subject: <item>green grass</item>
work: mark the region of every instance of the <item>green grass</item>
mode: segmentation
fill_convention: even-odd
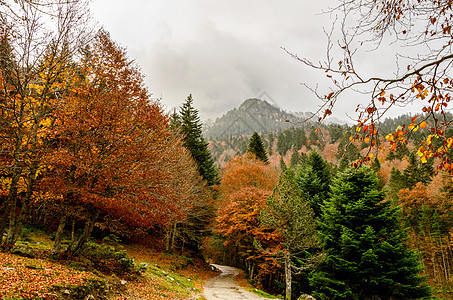
[[[164,253],[156,252],[140,244],[134,256],[129,257],[136,257],[135,263],[138,267],[141,262],[149,264],[141,276],[135,277],[133,276],[127,279],[129,291],[133,297],[137,295],[143,299],[154,299],[153,295],[159,295],[171,299],[188,299],[200,292],[199,288],[202,282],[201,277],[206,276],[206,274],[201,275],[187,272],[187,268],[191,269],[191,267],[194,263],[192,258],[182,255]],[[91,261],[78,256],[75,260],[59,261],[49,254],[54,242],[50,238],[51,234],[35,228],[29,227],[25,227],[24,232],[16,245],[29,247],[37,251],[40,258],[35,259],[21,258],[22,261],[17,265],[5,263],[5,267],[12,267],[19,269],[18,265],[24,269],[41,270],[48,268],[54,270],[47,265],[54,264],[65,267],[64,276],[79,271],[85,271],[97,276],[101,280],[112,280],[106,275],[92,268]],[[73,290],[78,293],[84,293],[86,289],[92,288],[90,284],[73,285],[62,281],[61,283],[50,285],[41,293],[49,292],[51,288],[61,286]],[[15,300],[21,300],[24,293],[30,293],[29,284],[22,284],[13,292],[6,295],[7,299],[0,296],[0,299]],[[117,249],[126,249],[135,250],[133,245],[123,245],[115,236],[111,235],[102,242],[97,243],[111,246],[113,244]],[[59,272],[55,270],[53,274],[41,274],[40,279],[44,276],[59,277]],[[200,295],[196,295],[197,299],[205,299]],[[116,276],[113,273],[112,278]]]
[[[283,299],[283,297],[279,296],[272,295],[266,292],[256,288],[252,288],[249,290],[256,294],[262,297],[274,299]]]
[[[160,287],[170,291],[184,293],[189,293],[193,291],[199,291],[195,287],[193,280],[184,276],[175,273],[170,271],[167,271],[155,266],[148,266],[146,273],[145,271],[145,276],[154,276],[163,279],[163,285],[164,286]]]

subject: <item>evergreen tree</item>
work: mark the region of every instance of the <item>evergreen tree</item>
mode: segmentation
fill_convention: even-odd
[[[290,161],[290,166],[293,167],[297,166],[299,164],[300,156],[298,151],[296,150],[294,150],[291,156]]]
[[[302,152],[299,155],[299,164],[301,167],[305,167],[307,165],[308,161],[308,155],[306,153]]]
[[[402,160],[404,156],[408,156],[410,153],[408,148],[406,144],[405,143],[401,143],[396,146],[396,150],[392,151],[391,150],[385,159],[391,161],[395,159]]]
[[[350,163],[347,157],[346,156],[342,156],[342,158],[341,158],[338,170],[339,172],[343,172],[345,170],[350,166]]]
[[[286,171],[287,167],[287,166],[283,158],[283,156],[280,156],[280,161],[279,159],[280,167],[280,168],[282,172]]]
[[[321,155],[315,151],[312,151],[308,158],[308,163],[306,167],[301,169],[297,179],[300,189],[309,196],[311,206],[317,218],[321,216],[321,207],[324,201],[329,197],[331,177],[331,173],[327,162],[323,159]]]
[[[389,187],[392,192],[396,194],[398,193],[400,189],[402,189],[406,187],[405,177],[404,176],[398,168],[392,167],[392,169],[390,175],[389,183]]]
[[[375,172],[378,173],[380,171],[381,167],[381,165],[379,159],[376,157],[373,162],[373,163],[372,167]]]
[[[432,165],[434,160],[430,159],[427,163],[420,163],[413,151],[409,156],[409,161],[408,159],[409,164],[403,171],[403,175],[405,178],[405,183],[404,188],[412,189],[419,181],[425,185],[429,184],[433,173],[433,169]]]
[[[268,151],[269,155],[272,155],[272,148],[274,143],[275,137],[274,139],[274,135],[273,133],[269,133],[268,136]]]
[[[214,165],[214,161],[208,149],[208,144],[205,140],[202,134],[202,125],[197,111],[193,106],[193,102],[192,95],[189,95],[181,107],[179,114],[179,118],[173,117],[173,119],[179,120],[181,125],[180,126],[183,136],[184,146],[191,152],[192,156],[197,163],[198,171],[210,187],[218,182],[218,175],[217,170]]]
[[[430,287],[424,283],[424,278],[420,276],[421,265],[415,252],[409,249],[405,242],[407,238],[406,232],[401,228],[398,209],[389,202],[384,202],[384,192],[377,190],[378,179],[372,171],[365,166],[357,170],[350,168],[336,178],[332,185],[331,197],[325,204],[322,211],[323,215],[320,225],[320,233],[327,256],[325,261],[319,270],[313,274],[311,282],[315,290],[314,295],[317,299],[417,299],[431,296]]]
[[[254,154],[257,158],[266,163],[269,163],[268,157],[262,140],[258,134],[257,132],[254,132],[251,138],[247,148],[247,153],[250,153]]]
[[[177,112],[176,113],[176,108],[171,115],[170,118],[170,127],[175,130],[181,126],[181,119]]]

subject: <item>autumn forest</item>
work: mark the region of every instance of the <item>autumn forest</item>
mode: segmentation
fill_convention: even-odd
[[[398,96],[379,88],[373,91],[372,104],[357,109],[359,116],[356,126],[319,123],[332,112],[334,103],[348,85],[324,96],[318,119],[280,129],[205,139],[195,96],[190,93],[178,109],[168,112],[163,101],[151,97],[139,67],[105,29],[95,28],[87,18],[85,1],[60,1],[47,5],[24,0],[1,3],[0,49],[0,241],[2,253],[12,253],[23,246],[24,233],[31,228],[42,230],[53,242],[52,248],[44,252],[44,257],[57,261],[90,260],[99,248],[95,242],[107,238],[131,243],[150,239],[161,252],[196,257],[206,262],[234,266],[243,270],[249,282],[256,287],[289,300],[306,294],[318,299],[448,299],[453,298],[453,200],[451,115],[447,110],[451,80],[425,80],[427,66],[405,77],[416,76],[410,87]],[[392,105],[409,93],[417,99],[432,98],[420,113],[384,119],[374,101]],[[139,267],[125,255],[111,254],[114,259],[98,270],[123,276]],[[345,67],[345,59],[336,75],[354,75],[354,69]],[[393,83],[378,79],[376,86]],[[437,91],[433,81],[443,84]]]

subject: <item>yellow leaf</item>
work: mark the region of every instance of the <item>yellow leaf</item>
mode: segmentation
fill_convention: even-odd
[[[418,153],[417,151],[418,156],[422,157],[424,155],[422,151],[420,150],[422,149],[418,149]]]
[[[421,162],[423,163],[427,163],[427,159],[426,156],[422,156],[421,158]]]
[[[447,139],[447,148],[451,148],[453,144],[453,138],[451,137]]]

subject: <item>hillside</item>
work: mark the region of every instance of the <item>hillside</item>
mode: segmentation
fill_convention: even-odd
[[[309,117],[309,113],[301,113],[297,116],[294,114],[286,112],[275,106],[265,101],[255,98],[245,100],[238,108],[229,111],[221,117],[213,121],[209,121],[204,124],[204,135],[209,138],[214,137],[232,136],[249,135],[256,131],[260,133],[267,132],[272,132],[279,129],[285,129],[289,128],[295,124],[299,123]]]
[[[2,262],[0,281],[0,291],[1,299],[163,299],[198,299],[205,281],[216,275],[201,259],[187,257],[182,255],[164,253],[155,246],[160,243],[146,238],[139,243],[125,244],[113,236],[89,244],[90,254],[65,259],[51,255],[52,241],[48,238],[48,234],[38,229],[29,229],[12,252],[17,254],[5,252],[0,252],[0,258]]]

